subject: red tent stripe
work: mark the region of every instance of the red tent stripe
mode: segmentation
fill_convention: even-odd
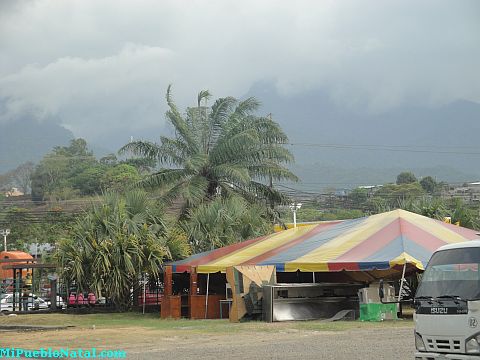
[[[243,264],[259,264],[278,254],[283,252],[292,247],[312,237],[330,227],[341,222],[342,221],[334,221],[327,223],[319,224],[311,230],[303,235],[297,238],[295,238],[284,244],[278,247],[259,255],[258,256],[248,260]]]
[[[358,260],[360,259],[364,259],[374,254],[379,251],[390,242],[397,238],[401,235],[400,230],[400,224],[401,219],[395,219],[394,221],[382,228],[377,232],[366,239],[351,249],[335,259],[335,262],[349,261],[352,259]],[[329,268],[332,266],[329,264]]]
[[[328,269],[331,271],[340,271],[344,270],[349,271],[359,271],[360,269],[359,264],[356,262],[342,262],[338,263],[336,262],[334,263],[328,263]]]
[[[480,237],[480,236],[476,235],[477,234],[470,229],[469,229],[459,226],[453,224],[449,224],[439,220],[436,220],[444,226],[453,231],[459,234],[465,238],[469,240],[479,239]]]
[[[402,231],[405,237],[415,243],[432,252],[436,251],[440,247],[448,243],[440,239],[434,235],[425,230],[424,230],[419,227],[414,225],[407,221],[402,219],[403,222],[402,227]],[[421,238],[421,242],[417,241]]]

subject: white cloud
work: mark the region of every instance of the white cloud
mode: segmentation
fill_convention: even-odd
[[[275,81],[278,90],[285,94],[298,93],[313,88],[324,88],[339,104],[362,106],[378,111],[407,102],[437,104],[461,98],[480,102],[480,73],[477,68],[480,60],[480,23],[477,16],[480,5],[477,1],[317,1],[230,1],[220,0],[162,1],[74,0],[66,2],[51,0],[36,0],[6,7],[0,17],[0,96],[7,99],[7,112],[4,119],[26,110],[35,110],[42,116],[56,116],[79,136],[100,138],[113,127],[131,130],[163,121],[164,95],[167,84],[173,83],[176,98],[185,106],[198,90],[208,88],[217,96],[232,95],[241,96],[256,81],[267,79]]]
[[[45,66],[33,65],[26,66],[14,74],[5,76],[0,81],[0,96],[7,97],[7,113],[11,116],[21,113],[26,109],[37,109],[40,117],[59,117],[67,127],[80,136],[88,136],[94,130],[100,136],[114,126],[129,128],[141,127],[158,121],[158,112],[163,110],[163,96],[158,88],[165,89],[169,81],[175,81],[168,70],[175,63],[175,54],[167,49],[130,44],[126,44],[119,53],[107,57],[86,59],[75,57],[63,57]]]

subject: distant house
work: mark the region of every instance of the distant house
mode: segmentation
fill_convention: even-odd
[[[362,189],[367,191],[368,196],[373,196],[374,193],[378,190],[384,186],[382,185],[361,185],[363,186],[358,186],[359,189]]]
[[[449,197],[456,198],[460,198],[466,203],[475,203],[480,202],[480,182],[473,182],[469,183],[466,183],[461,186],[451,186],[447,194],[445,194]]]
[[[376,190],[384,186],[382,185],[362,185],[357,187],[361,189],[372,190]]]
[[[5,196],[8,197],[13,197],[22,196],[25,194],[19,190],[15,187],[12,187],[11,189],[5,192]]]
[[[351,191],[351,189],[336,189],[334,195],[340,197],[344,197],[348,196],[348,195]]]
[[[468,186],[471,192],[471,201],[475,202],[479,202],[480,200],[480,182],[471,182],[473,183],[469,183]]]

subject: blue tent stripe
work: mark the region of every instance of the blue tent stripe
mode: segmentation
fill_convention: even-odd
[[[373,262],[382,260],[387,259],[393,259],[399,256],[404,252],[422,262],[425,267],[431,255],[431,251],[425,248],[416,242],[403,236],[399,236],[386,245],[380,250],[369,256],[361,260],[366,263],[367,262]]]
[[[187,265],[192,261],[208,255],[214,251],[216,250],[210,250],[201,253],[195,254],[185,259],[172,262],[163,264],[165,265],[169,265],[173,266],[182,265]]]
[[[284,272],[285,270],[285,263],[277,263],[272,265],[275,265],[276,269],[276,271],[280,272]]]
[[[360,262],[358,263],[359,269],[363,271],[380,270],[385,270],[390,268],[390,262],[388,261],[381,261],[377,262]]]
[[[393,239],[379,250],[364,258],[360,259],[362,263],[363,262],[370,262],[381,261],[387,259],[393,259],[400,255],[404,250],[404,244],[402,236],[398,236]]]
[[[416,259],[422,262],[422,263],[425,268],[432,254],[432,251],[424,247],[420,244],[419,243],[407,238],[405,241],[404,248],[405,248],[405,252]]]

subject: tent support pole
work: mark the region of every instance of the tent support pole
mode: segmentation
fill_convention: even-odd
[[[142,310],[143,316],[145,313],[145,306],[146,290],[146,285],[145,272],[143,275],[143,299]]]
[[[313,283],[316,283],[315,274],[315,272],[312,272],[312,277]]]
[[[207,276],[206,292],[205,303],[205,319],[207,319],[208,309],[208,305],[209,287],[210,273],[208,273]]]
[[[368,278],[374,282],[378,280],[378,279],[367,271],[364,272],[364,273]]]
[[[402,276],[400,286],[398,297],[398,302],[402,301],[401,300],[401,297],[403,286],[405,279],[405,274],[407,262],[406,264],[406,261],[403,267]]]

